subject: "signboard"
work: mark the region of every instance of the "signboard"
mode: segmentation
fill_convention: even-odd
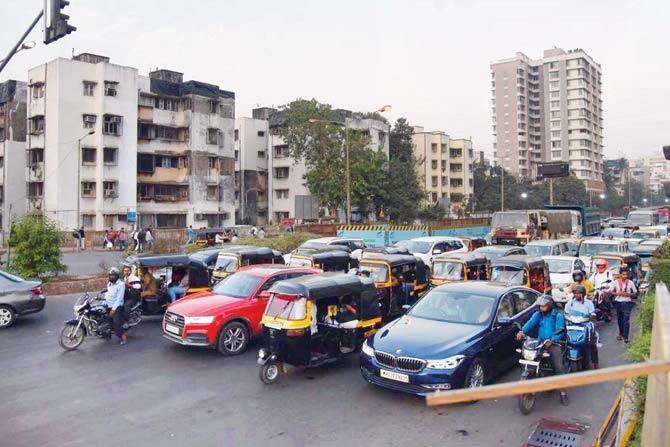
[[[556,163],[543,163],[538,165],[537,170],[537,176],[538,180],[549,178],[553,178],[566,177],[570,175],[569,163],[565,162],[560,162]]]
[[[130,222],[136,222],[137,220],[137,215],[136,211],[128,211],[127,214],[127,221]]]
[[[298,220],[315,220],[319,218],[319,202],[317,198],[313,196],[309,195],[295,195],[295,218]]]

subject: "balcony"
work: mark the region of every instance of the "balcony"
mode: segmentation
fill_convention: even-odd
[[[39,181],[43,181],[44,171],[43,173],[44,167],[44,162],[40,162],[31,164],[28,168],[28,181],[30,182]]]

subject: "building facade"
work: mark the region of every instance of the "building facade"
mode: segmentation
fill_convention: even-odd
[[[240,224],[261,225],[268,223],[268,167],[270,132],[268,120],[243,117],[235,119],[235,186],[236,222]]]
[[[581,49],[567,51],[557,48],[544,51],[543,59],[533,60],[522,53],[517,53],[515,57],[494,62],[491,66],[492,109],[495,159],[497,163],[515,175],[522,177],[535,178],[538,163],[568,161],[572,172],[585,183],[587,190],[594,192],[604,192],[603,173],[603,124],[601,90],[601,66]]]
[[[12,216],[25,214],[26,204],[26,171],[25,160],[27,101],[27,83],[19,81],[9,80],[0,84],[0,243],[8,239]]]
[[[670,162],[663,157],[650,157],[630,160],[630,175],[631,179],[640,183],[645,193],[665,195],[663,183],[670,180]]]
[[[623,161],[619,159],[614,160],[605,160],[605,167],[612,180],[612,185],[613,187],[619,195],[623,196],[629,181],[630,175],[629,177],[630,169],[628,163]]]
[[[425,131],[423,127],[415,126],[413,136],[414,156],[421,162],[418,166],[418,173],[422,180],[424,189],[427,193],[425,205],[430,206],[442,205],[446,211],[462,209],[469,200],[474,191],[473,164],[481,160],[482,156],[482,151],[475,152],[470,139],[453,139],[443,131]]]

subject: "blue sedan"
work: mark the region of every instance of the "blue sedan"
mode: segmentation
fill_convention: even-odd
[[[536,309],[535,303],[540,294],[536,291],[528,288],[483,281],[470,281],[445,284],[432,290],[415,304],[405,315],[385,326],[364,343],[360,358],[362,376],[372,384],[389,389],[423,396],[438,390],[481,386],[517,364],[515,349],[519,346],[515,338],[518,328],[514,323],[524,324]]]

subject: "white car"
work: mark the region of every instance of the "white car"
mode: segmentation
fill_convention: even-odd
[[[555,301],[563,303],[567,301],[567,294],[565,290],[573,281],[572,275],[575,271],[582,270],[586,270],[584,263],[578,258],[571,256],[544,256],[543,258],[548,265],[552,287],[552,295]]]
[[[629,251],[628,244],[625,240],[615,239],[608,239],[594,238],[592,239],[587,239],[582,242],[579,249],[579,258],[588,269],[586,274],[590,274],[591,259],[593,255],[606,252],[610,252],[621,253]]]
[[[334,237],[323,237],[321,238],[311,239],[304,242],[300,247],[303,248],[317,248],[325,246],[339,246],[346,247],[351,252],[351,256],[359,260],[361,259],[363,249],[366,248],[366,244],[362,238]],[[283,256],[286,264],[290,264],[291,256],[295,251],[295,250]]]
[[[467,245],[461,238],[453,237],[429,236],[431,237],[421,237],[409,240],[404,246],[408,251],[422,260],[426,266],[431,267],[434,256],[445,253],[464,253],[469,251]]]

